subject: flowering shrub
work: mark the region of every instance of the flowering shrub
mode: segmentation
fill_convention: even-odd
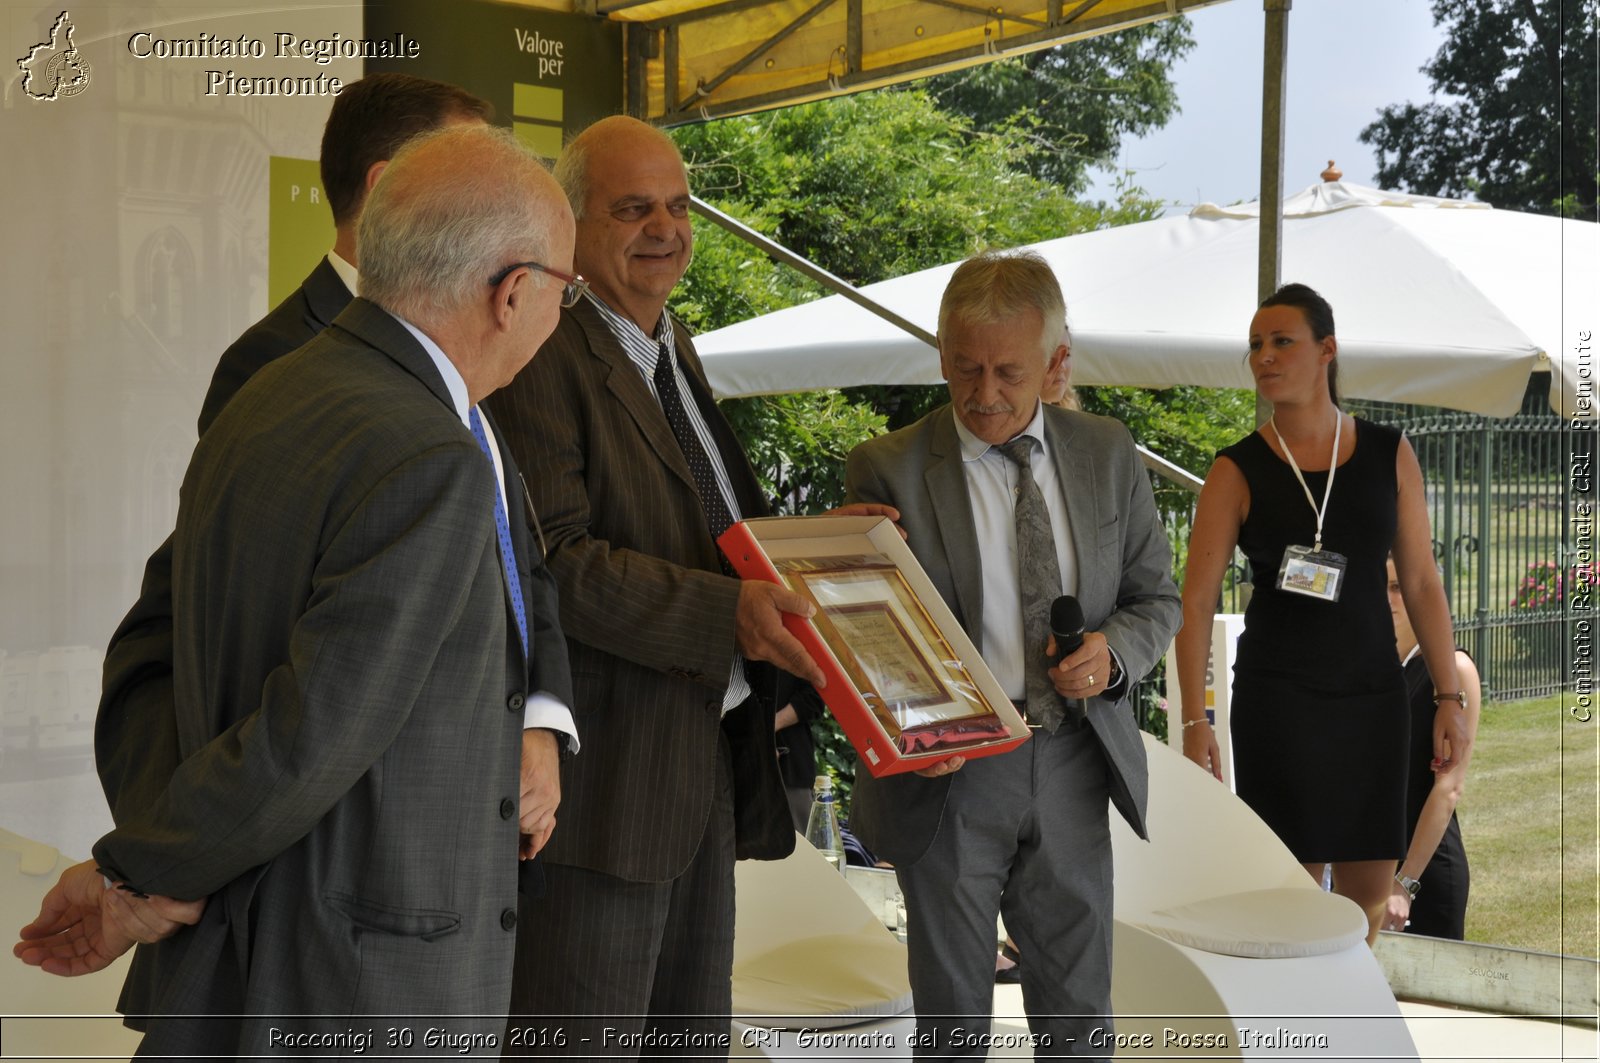
[[[1568,587],[1593,589],[1600,578],[1600,564],[1575,565],[1570,572],[1559,567],[1553,560],[1529,563],[1511,605],[1513,609],[1526,610],[1560,606],[1564,603]]]

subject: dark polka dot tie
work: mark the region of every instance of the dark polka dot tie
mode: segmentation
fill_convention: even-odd
[[[659,401],[693,477],[713,539],[719,538],[734,521],[717,483],[711,461],[689,421],[677,383],[669,350],[665,343],[661,343],[653,377]]]

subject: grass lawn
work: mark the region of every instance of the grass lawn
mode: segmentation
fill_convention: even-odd
[[[1600,955],[1597,943],[1597,908],[1599,904],[1600,822],[1597,818],[1597,776],[1600,772],[1600,703],[1589,723],[1572,717],[1572,693],[1533,700],[1485,704],[1464,794],[1458,810],[1472,873],[1466,932],[1468,940],[1589,957]]]

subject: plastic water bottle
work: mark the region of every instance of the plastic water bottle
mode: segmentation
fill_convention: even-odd
[[[822,853],[831,866],[843,872],[845,864],[842,836],[838,825],[835,794],[831,777],[825,775],[817,775],[813,790],[813,802],[809,814],[805,836],[808,842]]]

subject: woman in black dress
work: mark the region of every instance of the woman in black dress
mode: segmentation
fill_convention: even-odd
[[[1465,698],[1457,675],[1449,610],[1433,560],[1420,466],[1410,445],[1397,431],[1355,419],[1338,408],[1336,342],[1331,306],[1309,287],[1290,283],[1264,301],[1250,325],[1248,361],[1260,396],[1273,404],[1273,419],[1218,456],[1199,495],[1183,591],[1184,625],[1176,641],[1186,756],[1220,777],[1219,745],[1204,711],[1204,675],[1222,577],[1237,545],[1250,561],[1255,583],[1234,668],[1231,732],[1236,790],[1320,883],[1325,864],[1332,864],[1334,889],[1364,908],[1375,941],[1407,835],[1404,813],[1409,716],[1386,600],[1385,558],[1393,551],[1404,596],[1435,684],[1432,741],[1433,770],[1445,770],[1466,751]]]
[[[1406,799],[1406,818],[1410,841],[1387,902],[1384,929],[1458,940],[1463,939],[1470,880],[1467,856],[1455,812],[1464,784],[1480,714],[1481,696],[1479,675],[1470,656],[1459,648],[1455,654],[1457,673],[1467,693],[1466,728],[1469,746],[1466,752],[1456,758],[1448,771],[1427,771],[1433,706],[1431,701],[1432,681],[1418,652],[1417,639],[1405,607],[1393,561],[1388,563],[1388,593],[1411,713],[1410,774]]]

